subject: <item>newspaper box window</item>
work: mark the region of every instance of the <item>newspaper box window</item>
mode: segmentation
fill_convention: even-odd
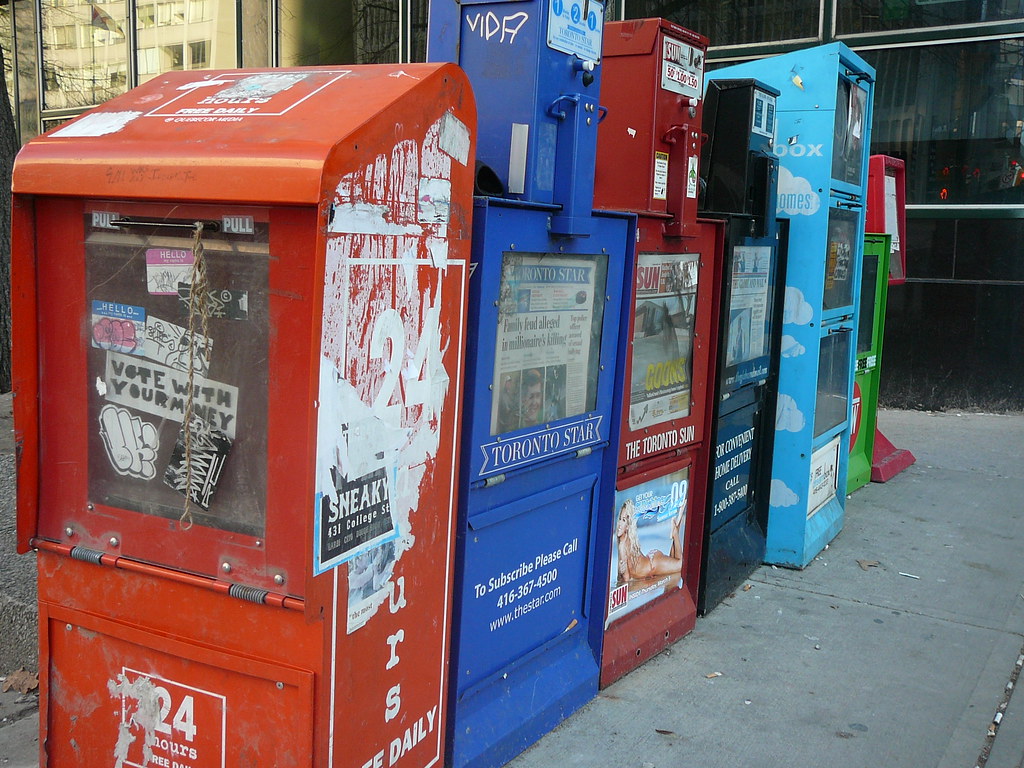
[[[607,257],[600,255],[565,256],[546,254],[506,252],[503,256],[499,300],[498,326],[496,335],[493,390],[491,431],[494,435],[539,425],[594,410],[596,402],[607,265]]]
[[[251,364],[268,356],[268,222],[244,217],[246,234],[224,232],[220,222],[206,222],[201,230],[182,221],[178,227],[144,219],[101,219],[97,227],[89,214],[85,222],[86,297],[91,340],[88,348],[89,418],[89,498],[92,503],[178,520],[184,516],[182,497],[187,497],[187,522],[258,537],[265,535],[266,453],[268,370]]]

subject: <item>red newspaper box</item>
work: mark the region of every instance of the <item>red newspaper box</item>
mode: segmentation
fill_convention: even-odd
[[[597,207],[630,211],[638,214],[638,236],[622,359],[617,478],[605,512],[613,521],[608,537],[611,568],[600,685],[607,686],[692,630],[695,625],[714,396],[708,382],[714,376],[724,232],[722,222],[698,218],[700,138],[707,38],[664,19],[639,19],[605,25],[601,102],[609,109],[599,131],[594,200]]]
[[[869,160],[869,172],[865,232],[891,234],[889,285],[900,285],[906,283],[906,218],[905,163],[901,159],[884,155],[872,155]]]
[[[474,158],[475,108],[466,77],[452,64],[168,73],[32,142],[20,153],[14,175],[13,321],[19,548],[38,550],[42,765],[55,766],[427,766],[443,755],[459,414]]]
[[[869,174],[865,232],[891,234],[889,273],[889,285],[901,285],[906,283],[906,222],[905,163],[901,159],[885,155],[871,155],[869,162]],[[871,477],[872,482],[885,482],[914,463],[917,459],[910,450],[898,448],[876,427],[873,446]]]

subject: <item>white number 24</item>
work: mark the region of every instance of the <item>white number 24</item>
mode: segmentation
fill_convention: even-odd
[[[161,686],[157,686],[156,691],[159,698],[160,710],[159,721],[155,727],[156,731],[166,734],[171,735],[173,729],[181,733],[187,742],[192,742],[196,736],[197,728],[194,721],[194,699],[192,695],[185,695],[182,700],[170,724],[166,722],[172,706],[172,697],[169,691]]]

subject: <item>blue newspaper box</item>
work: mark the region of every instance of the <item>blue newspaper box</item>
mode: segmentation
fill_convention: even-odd
[[[779,90],[776,153],[780,160],[777,213],[790,219],[790,229],[766,552],[766,562],[804,568],[842,528],[844,515],[859,293],[874,78],[874,70],[843,43],[835,43],[719,69],[708,76],[714,79],[754,77]]]
[[[778,90],[754,79],[710,80],[705,97],[701,175],[705,182],[701,205],[706,216],[725,220],[725,247],[719,323],[720,329],[714,392],[714,456],[708,488],[698,609],[704,615],[732,592],[765,558],[775,399],[778,365],[783,262],[776,218],[778,160],[774,154]]]
[[[636,220],[632,215],[592,211],[604,7],[598,1],[435,3],[431,7],[428,59],[456,61],[467,72],[479,101],[478,192],[474,211],[468,342],[457,546],[448,751],[449,766],[498,766],[508,761],[597,694],[600,667],[607,557],[597,556],[600,491],[614,465],[611,416],[623,287],[630,284]]]

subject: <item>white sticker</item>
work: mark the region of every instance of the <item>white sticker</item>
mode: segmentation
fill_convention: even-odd
[[[97,137],[121,131],[125,126],[143,114],[137,111],[125,111],[123,112],[100,112],[85,115],[78,120],[56,130],[49,136],[54,137]]]
[[[208,373],[213,340],[198,334],[191,338],[188,329],[150,315],[146,320],[145,333],[144,356],[180,371],[187,372],[191,363],[196,374],[204,376]],[[193,339],[190,346],[189,338]]]
[[[451,183],[448,179],[432,178],[422,178],[419,183],[417,204],[418,220],[421,223],[445,225],[449,222],[451,190]]]
[[[550,0],[548,18],[547,45],[554,50],[576,56],[586,61],[599,62],[601,58],[604,18],[604,5],[594,0]]]
[[[653,199],[658,200],[667,200],[667,190],[669,159],[668,153],[664,152],[656,151],[654,161],[653,189],[652,194]]]
[[[232,83],[226,88],[215,94],[214,99],[230,100],[234,99],[245,100],[269,100],[274,96],[293,87],[307,78],[307,74],[299,73],[279,73],[264,73],[248,76]]]
[[[468,127],[452,113],[448,112],[442,117],[439,136],[439,148],[447,154],[455,159],[462,165],[467,165],[471,143],[471,137]]]
[[[838,436],[812,453],[807,517],[809,518],[822,508],[827,502],[836,496],[838,484],[840,445],[840,437]]]
[[[687,185],[687,198],[696,198],[698,193],[698,157],[695,155],[688,158]]]
[[[191,274],[194,262],[194,255],[191,250],[183,249],[171,249],[151,248],[146,250],[147,278],[147,288],[149,293],[153,295],[160,295],[177,296],[179,283],[191,284]]]
[[[703,89],[704,52],[683,42],[666,36],[663,40],[661,88],[686,97],[701,98]]]
[[[152,480],[156,475],[155,459],[159,448],[159,437],[155,426],[142,420],[126,409],[106,404],[101,410],[99,417],[101,438],[111,464],[118,474],[145,480]]]
[[[190,387],[187,373],[132,356],[107,352],[105,379],[108,401],[178,422],[183,422]],[[229,438],[234,439],[237,413],[238,388],[199,376],[194,376],[193,415],[226,434]]]

